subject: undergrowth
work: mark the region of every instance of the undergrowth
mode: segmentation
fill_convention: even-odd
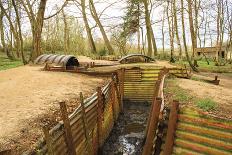
[[[22,61],[18,60],[11,60],[8,58],[7,57],[5,54],[0,52],[0,70],[4,70],[17,67],[23,65]]]

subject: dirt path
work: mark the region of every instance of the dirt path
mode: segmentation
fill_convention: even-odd
[[[198,81],[186,79],[177,79],[178,81],[178,85],[182,88],[188,90],[192,93],[193,96],[195,96],[203,98],[210,98],[217,102],[219,106],[217,109],[217,113],[222,116],[232,119],[232,114],[231,116],[232,110],[232,77],[230,76],[219,74],[218,75],[220,80],[220,85],[215,85],[202,81]],[[211,79],[212,81],[214,78],[215,74],[211,73],[200,73],[202,74],[193,75],[196,77],[200,79],[207,80]]]
[[[78,97],[80,90],[86,95],[94,92],[97,86],[103,83],[102,79],[79,74],[75,74],[62,72],[51,72],[41,71],[41,67],[29,66],[23,66],[17,68],[11,69],[4,71],[0,71],[0,151],[6,144],[17,143],[16,138],[17,137],[27,136],[28,133],[34,130],[34,131],[41,132],[37,125],[30,122],[30,121],[43,116],[49,112],[49,109],[56,108],[58,109],[59,105],[55,101],[67,99],[74,98]]]

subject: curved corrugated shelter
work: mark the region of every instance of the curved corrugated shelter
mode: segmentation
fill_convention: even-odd
[[[142,62],[146,62],[155,61],[154,59],[148,56],[141,54],[132,54],[125,56],[120,59],[119,62],[120,63],[129,63]]]
[[[79,63],[76,57],[72,55],[62,55],[48,54],[44,54],[37,57],[37,58],[34,62],[34,64],[45,64],[45,63],[58,65],[59,66],[67,66],[65,67],[74,66],[79,66]]]

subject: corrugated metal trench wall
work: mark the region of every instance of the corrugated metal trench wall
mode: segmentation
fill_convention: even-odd
[[[156,80],[157,82],[159,72],[160,72],[162,68],[150,68],[146,69],[138,68],[133,68],[131,69],[125,69],[124,89],[124,99],[125,101],[136,102],[150,102],[152,101],[155,85]],[[174,75],[178,77],[181,77],[188,78],[188,74],[186,69],[180,68],[170,68],[169,71],[169,73]]]

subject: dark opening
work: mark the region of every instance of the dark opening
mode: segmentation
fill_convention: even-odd
[[[200,52],[197,52],[198,56],[202,55],[200,53]]]
[[[223,59],[225,56],[225,52],[223,50],[221,54],[222,56]]]
[[[75,57],[71,57],[66,64],[66,67],[79,66],[79,62],[78,61]]]

